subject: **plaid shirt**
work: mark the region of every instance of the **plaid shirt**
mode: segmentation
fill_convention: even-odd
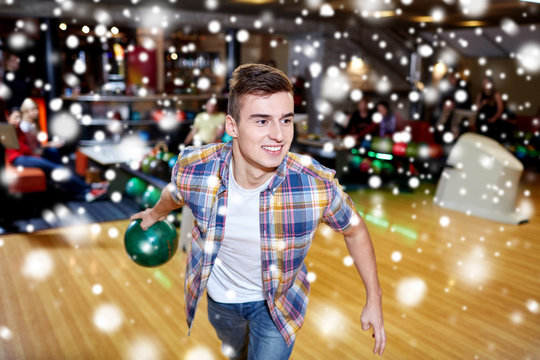
[[[304,261],[318,225],[322,220],[336,231],[343,232],[349,229],[351,217],[355,214],[355,205],[334,178],[334,171],[324,167],[309,157],[288,152],[269,185],[260,195],[260,226],[263,290],[272,318],[289,346],[294,340],[297,332],[303,324],[308,301],[309,283],[306,278],[307,270]],[[232,156],[232,142],[224,144],[213,144],[198,148],[188,147],[182,153],[173,170],[171,192],[174,200],[179,204],[184,203],[190,207],[195,218],[191,250],[188,255],[185,280],[185,307],[188,325],[190,330],[198,303],[205,288],[224,235],[229,166]]]

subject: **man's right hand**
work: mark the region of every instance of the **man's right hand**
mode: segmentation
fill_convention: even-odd
[[[151,226],[155,223],[159,221],[165,220],[166,216],[158,217],[155,216],[151,208],[148,208],[143,211],[133,214],[130,218],[131,221],[138,219],[142,219],[141,223],[140,224],[141,228],[145,231]]]

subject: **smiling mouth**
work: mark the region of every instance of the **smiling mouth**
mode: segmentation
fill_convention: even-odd
[[[273,152],[277,152],[281,150],[282,146],[263,146],[262,148],[268,151]]]

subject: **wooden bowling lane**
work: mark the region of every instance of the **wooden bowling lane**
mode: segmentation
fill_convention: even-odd
[[[31,235],[10,235],[1,237],[0,260],[3,265],[0,274],[0,359],[160,359],[183,358],[207,353],[217,358],[219,351],[218,339],[211,335],[212,330],[206,318],[206,300],[200,303],[201,312],[192,334],[188,339],[183,306],[183,281],[185,254],[179,251],[173,260],[160,268],[145,268],[138,266],[129,259],[123,247],[123,234],[129,221],[116,221],[95,226],[85,226],[45,231]]]
[[[537,359],[540,352],[540,258],[539,227],[540,182],[537,175],[525,176],[519,191],[518,207],[530,215],[530,223],[518,226],[500,224],[437,207],[432,202],[435,186],[426,184],[411,194],[393,195],[390,190],[364,190],[352,194],[365,218],[373,238],[384,295],[385,324],[389,343],[384,358],[391,359]],[[0,236],[0,359],[223,359],[218,341],[206,317],[206,300],[201,301],[192,333],[188,338],[184,312],[183,289],[185,254],[180,251],[166,266],[149,269],[138,266],[129,259],[123,248],[123,233],[128,224],[128,220],[46,231],[27,235]],[[347,359],[370,358],[373,343],[370,332],[361,331],[359,319],[364,299],[363,287],[348,257],[343,238],[322,225],[318,231],[307,259],[308,269],[314,278],[305,326],[299,334],[291,359]],[[449,224],[442,227],[440,219],[447,216]]]

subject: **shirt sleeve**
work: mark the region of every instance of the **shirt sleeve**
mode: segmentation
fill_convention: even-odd
[[[332,186],[332,197],[327,208],[324,213],[323,217],[323,221],[335,231],[342,233],[347,231],[351,226],[351,221],[356,211],[356,207],[349,195],[344,192],[342,187],[339,183],[337,179],[334,179]]]
[[[180,205],[184,204],[184,198],[181,193],[177,182],[183,170],[179,165],[180,163],[179,159],[182,157],[183,153],[180,153],[174,167],[173,168],[169,185],[170,193],[172,198],[174,202]]]

